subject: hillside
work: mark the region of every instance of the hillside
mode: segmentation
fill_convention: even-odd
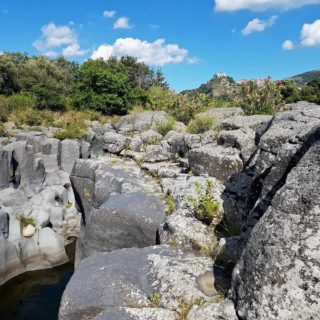
[[[199,87],[195,89],[187,90],[182,91],[181,94],[185,94],[191,96],[198,94],[205,94],[211,97],[218,98],[227,99],[235,95],[238,90],[238,86],[232,77],[230,77],[223,73],[217,73],[207,82],[203,84]]]
[[[297,75],[293,76],[287,79],[291,79],[297,82],[297,84],[302,86],[303,85],[307,84],[310,81],[317,78],[320,78],[320,70],[312,70],[314,71],[310,71]]]

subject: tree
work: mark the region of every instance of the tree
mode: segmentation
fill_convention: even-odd
[[[277,84],[282,96],[286,103],[293,103],[298,101],[301,99],[300,94],[300,92],[296,82],[293,80],[289,79],[287,80],[277,81],[276,84]]]
[[[19,79],[18,75],[18,71],[16,66],[14,62],[9,55],[5,53],[0,55],[0,94],[9,95],[19,91],[20,87],[19,86],[18,79]]]
[[[320,78],[316,79],[315,79],[307,83],[308,84],[304,86],[301,91],[301,96],[302,100],[304,100],[315,103],[320,104]]]
[[[100,59],[98,60],[87,60],[79,69],[79,73],[78,80],[75,86],[74,101],[75,108],[81,109],[90,108],[109,115],[114,114],[125,114],[129,108],[133,105],[135,98],[133,94],[133,87],[128,76],[125,74],[111,69],[107,62]]]

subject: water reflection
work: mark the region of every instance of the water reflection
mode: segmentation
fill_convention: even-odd
[[[0,287],[0,316],[1,320],[56,320],[58,317],[58,312],[62,294],[69,280],[73,273],[73,269],[74,243],[72,246],[68,246],[68,254],[72,261],[70,263],[51,269],[29,272],[21,275],[9,281],[4,285]]]

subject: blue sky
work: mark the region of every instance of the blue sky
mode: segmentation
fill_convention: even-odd
[[[214,73],[223,71],[237,79],[271,76],[278,79],[313,69],[320,69],[320,0],[154,0],[0,0],[0,51],[23,51],[33,54],[46,54],[50,56],[64,54],[67,58],[81,62],[90,57],[100,57],[107,58],[111,55],[133,54],[148,64],[161,67],[171,87],[177,91],[196,87],[211,78]]]

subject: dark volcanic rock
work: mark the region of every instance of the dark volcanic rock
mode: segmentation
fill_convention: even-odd
[[[102,205],[98,209],[92,208],[90,212],[86,217],[86,223],[81,233],[81,239],[78,248],[81,252],[81,258],[85,258],[94,252],[109,251],[123,248],[138,247],[144,247],[157,244],[157,232],[158,228],[164,221],[165,216],[163,204],[155,197],[142,192],[131,192],[133,193],[120,194],[111,198]]]
[[[143,247],[157,244],[158,230],[159,226],[164,222],[165,216],[165,209],[162,200],[162,196],[157,197],[149,189],[153,186],[145,178],[143,173],[140,168],[126,165],[125,161],[114,159],[101,158],[94,160],[78,160],[72,173],[71,179],[74,189],[79,209],[82,213],[82,226],[80,236],[77,245],[77,262],[95,252],[102,252],[131,247]],[[121,163],[117,166],[117,162]]]

